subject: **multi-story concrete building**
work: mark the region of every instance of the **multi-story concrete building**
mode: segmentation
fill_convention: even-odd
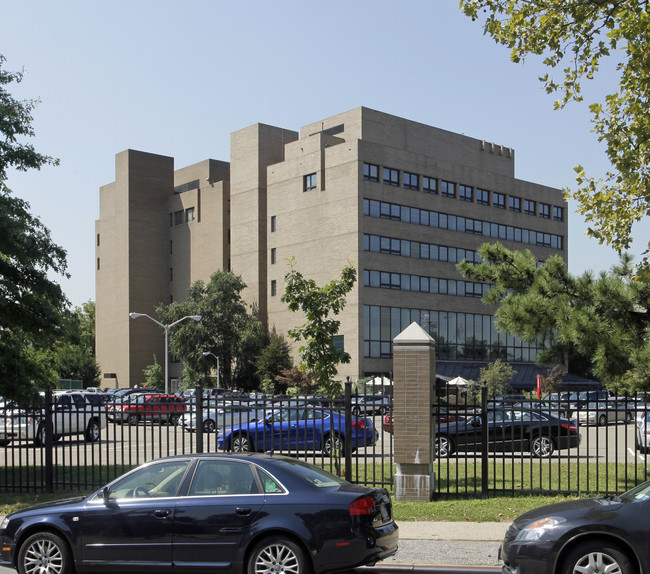
[[[116,181],[100,189],[100,217],[97,223],[97,356],[103,372],[116,374],[120,387],[142,382],[142,370],[157,355],[162,362],[163,336],[151,321],[129,321],[129,312],[152,313],[157,303],[183,299],[188,286],[197,279],[207,279],[215,269],[226,268],[244,277],[246,301],[257,304],[268,325],[283,333],[302,321],[280,301],[289,259],[294,258],[296,269],[321,285],[337,277],[349,261],[358,268],[358,281],[348,300],[336,342],[351,354],[352,363],[340,367],[341,378],[392,371],[391,340],[412,321],[419,322],[437,341],[439,372],[469,376],[490,360],[501,356],[529,379],[537,348],[496,332],[491,310],[479,299],[488,286],[464,281],[455,268],[461,259],[475,260],[480,243],[499,240],[509,248],[529,248],[541,261],[553,253],[567,258],[567,210],[562,191],[514,178],[514,150],[365,108],[358,108],[303,127],[299,133],[258,123],[231,134],[231,163],[210,160],[175,171],[172,158],[128,150],[116,156]],[[181,365],[173,365],[169,375],[179,377]]]

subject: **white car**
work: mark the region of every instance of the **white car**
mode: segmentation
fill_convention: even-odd
[[[648,410],[638,413],[636,421],[635,438],[635,446],[637,450],[643,453],[646,453],[650,452],[650,411]]]

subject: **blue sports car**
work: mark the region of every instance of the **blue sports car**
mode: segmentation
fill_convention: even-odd
[[[364,418],[351,418],[350,435],[346,435],[346,424],[345,417],[336,411],[305,406],[301,407],[276,410],[261,419],[229,427],[219,434],[217,444],[219,449],[236,452],[282,452],[319,450],[328,455],[336,451],[342,453],[346,440],[355,449],[374,445],[378,438],[378,433],[371,420]]]

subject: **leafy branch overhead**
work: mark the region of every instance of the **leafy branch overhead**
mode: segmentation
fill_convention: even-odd
[[[299,350],[303,371],[312,372],[322,392],[328,392],[333,390],[338,363],[349,363],[351,358],[347,351],[334,347],[333,338],[339,333],[340,321],[329,316],[339,315],[345,307],[347,294],[351,291],[356,281],[357,275],[355,267],[350,263],[343,268],[340,279],[333,280],[323,287],[318,287],[314,280],[305,278],[295,267],[295,258],[289,261],[290,271],[285,277],[285,292],[281,300],[287,303],[289,310],[295,312],[301,311],[307,320],[300,326],[289,331],[289,336],[296,341],[304,341]]]
[[[603,100],[588,105],[592,115],[593,131],[604,146],[612,168],[601,178],[590,176],[582,166],[575,167],[578,188],[571,194],[578,204],[578,210],[588,221],[588,234],[601,242],[612,246],[619,254],[628,249],[633,241],[632,226],[650,214],[650,115],[647,110],[650,100],[650,10],[648,1],[632,0],[461,0],[461,9],[474,20],[484,17],[484,31],[499,43],[509,47],[512,62],[523,62],[527,55],[542,55],[544,64],[552,70],[559,68],[559,80],[547,74],[540,78],[547,93],[559,95],[554,107],[562,108],[572,101],[582,102],[581,82],[595,78],[603,58],[614,58],[619,76],[618,83]],[[647,277],[650,273],[650,263],[646,253],[638,268],[638,274]]]

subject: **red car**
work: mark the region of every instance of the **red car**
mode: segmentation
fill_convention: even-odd
[[[187,408],[186,404],[181,398],[174,395],[160,394],[138,394],[132,396],[131,400],[121,403],[116,403],[108,406],[107,415],[109,420],[112,420],[118,423],[127,423],[130,425],[135,425],[142,421],[152,421],[165,422],[176,425]]]

